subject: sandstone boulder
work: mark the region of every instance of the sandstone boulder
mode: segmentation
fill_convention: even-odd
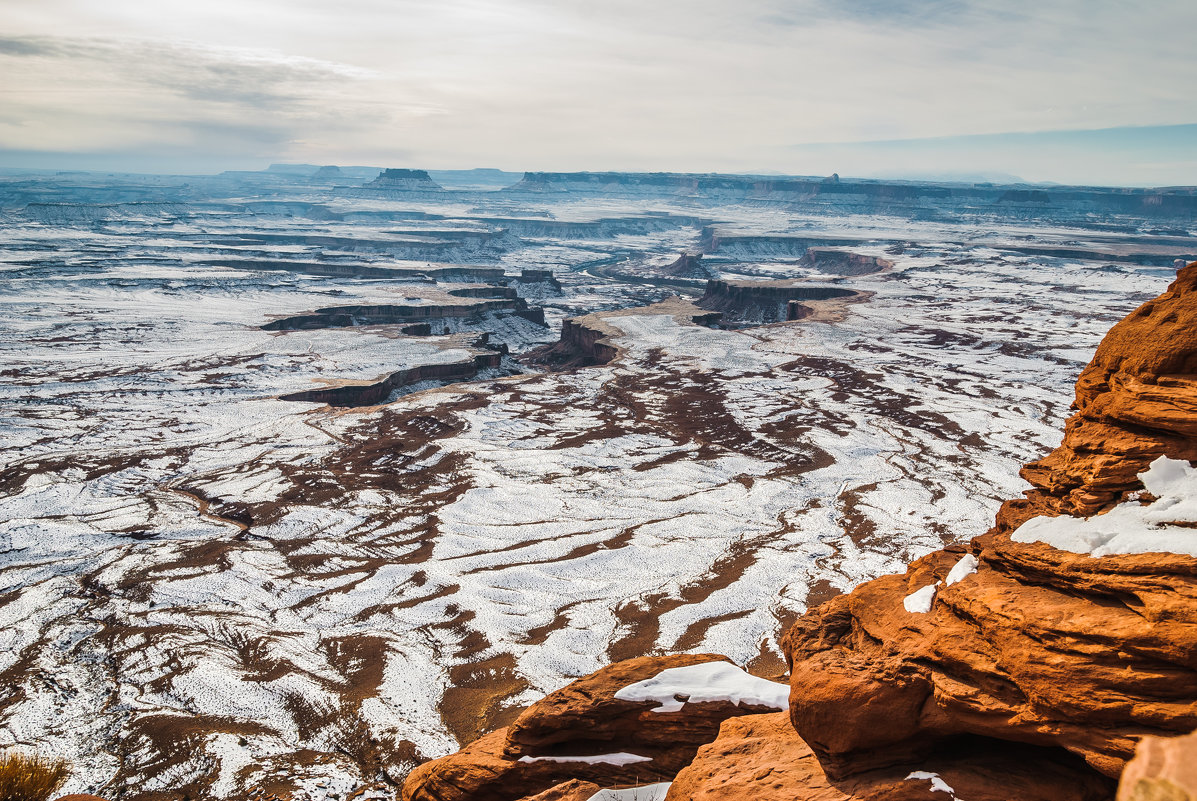
[[[717,740],[700,748],[692,764],[677,775],[664,801],[795,801],[946,801],[956,798],[972,801],[1098,801],[1109,797],[1113,783],[1088,774],[1081,762],[1059,753],[1056,760],[1042,760],[1035,753],[1027,763],[1028,748],[1019,746],[995,751],[976,741],[962,741],[924,759],[915,769],[903,767],[870,771],[839,781],[828,778],[810,747],[797,735],[785,713],[731,718],[723,723]]]
[[[1140,742],[1134,757],[1123,772],[1118,791],[1117,801],[1190,801],[1197,798],[1197,731],[1186,736],[1171,738],[1147,737]]]
[[[534,796],[527,797],[521,801],[588,801],[601,789],[598,785],[588,782],[577,780],[568,780]]]

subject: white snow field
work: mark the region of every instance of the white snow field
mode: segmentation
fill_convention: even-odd
[[[1148,221],[1081,210],[899,214],[729,197],[460,191],[406,196],[248,176],[138,183],[134,178],[36,177],[0,181],[0,705],[0,744],[71,759],[70,791],[136,800],[162,789],[221,799],[256,789],[316,800],[362,790],[388,797],[411,767],[507,722],[520,707],[616,659],[667,652],[721,652],[759,678],[684,678],[685,691],[784,702],[783,674],[777,636],[810,605],[986,529],[999,502],[1022,491],[1017,468],[1058,444],[1076,376],[1109,326],[1167,285],[1173,271],[1123,257],[1178,239]],[[697,301],[705,282],[661,276],[661,266],[712,241],[712,229],[726,242],[703,257],[712,275],[731,279],[798,278],[862,292],[856,303],[827,303],[804,321],[720,330],[649,312],[607,318],[621,356],[608,364],[555,373],[512,357],[556,341],[564,317],[643,306],[677,293]],[[283,401],[279,396],[496,354],[500,342],[511,352],[472,381],[427,380],[357,406]],[[1135,511],[1136,535],[1124,541],[1085,528],[1041,533],[1089,550],[1139,548],[1165,535],[1191,499],[1192,478],[1165,463],[1147,477],[1167,484],[1159,502]],[[830,276],[798,263],[804,243],[850,240],[852,251],[893,260],[894,267],[868,275]],[[498,306],[431,318],[423,335],[371,316],[378,306],[436,308],[489,302]],[[516,313],[514,294],[526,285],[547,326]],[[553,270],[561,284],[511,281],[525,269]],[[284,317],[309,320],[287,331],[261,328]],[[1034,255],[1049,244],[1079,256]]]

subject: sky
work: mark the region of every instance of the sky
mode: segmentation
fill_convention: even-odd
[[[1189,0],[987,0],[337,0],[0,0],[0,166],[186,173],[261,168],[272,162],[462,169],[740,172],[869,177],[1008,178],[1066,183],[1145,185],[1197,185],[1197,61],[1189,34],[1197,28],[1197,4]]]

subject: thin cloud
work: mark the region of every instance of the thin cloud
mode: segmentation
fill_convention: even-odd
[[[0,42],[0,147],[23,150],[53,147],[76,152],[124,146],[133,155],[157,144],[244,140],[245,152],[279,161],[374,163],[411,154],[407,166],[500,164],[517,169],[804,170],[792,144],[1175,124],[1197,122],[1197,63],[1178,31],[1197,27],[1197,3],[1170,0],[1134,7],[1112,0],[697,0],[589,0],[348,0],[334,7],[316,0],[221,0],[173,6],[171,14],[148,14],[146,0],[42,0],[27,4]],[[260,128],[279,147],[272,153],[249,132]],[[204,124],[232,131],[229,137],[213,137]]]
[[[354,66],[273,52],[225,47],[215,47],[193,42],[162,43],[133,40],[91,39],[28,36],[0,38],[0,54],[16,57],[81,63],[63,65],[70,69],[108,69],[123,82],[166,88],[192,100],[249,105],[257,108],[287,106],[302,102],[312,91],[313,85],[371,78],[374,73]]]

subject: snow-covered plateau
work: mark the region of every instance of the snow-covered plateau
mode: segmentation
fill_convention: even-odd
[[[1077,374],[1111,324],[1163,289],[1195,247],[1192,218],[1150,218],[1093,200],[1011,207],[979,200],[941,214],[932,207],[824,206],[794,191],[783,196],[703,191],[451,190],[408,192],[247,173],[199,179],[48,175],[0,177],[0,742],[70,759],[75,769],[65,791],[147,800],[166,790],[198,797],[386,798],[410,768],[510,721],[523,705],[616,659],[662,652],[721,652],[759,678],[682,677],[719,697],[784,697],[783,665],[776,639],[783,625],[816,603],[980,530],[1002,500],[1023,491],[1017,467],[1057,445]],[[1193,512],[1177,505],[1194,478],[1163,462],[1147,477],[1160,501],[1122,512],[1139,527],[1130,542],[1113,540],[1085,525],[1021,532],[1077,550],[1134,550]],[[549,367],[565,319],[587,315],[616,356],[559,372]],[[763,279],[774,285],[739,316],[736,305]],[[703,272],[730,292],[711,305]],[[813,246],[856,255],[803,260]]]

